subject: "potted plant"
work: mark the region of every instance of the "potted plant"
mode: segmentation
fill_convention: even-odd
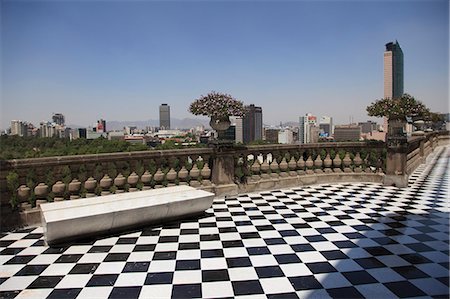
[[[386,98],[378,100],[372,103],[366,109],[369,116],[381,117],[385,117],[388,119],[389,127],[388,135],[393,136],[404,136],[403,128],[406,121],[406,117],[410,117],[413,119],[419,119],[427,116],[430,112],[428,108],[422,103],[410,95],[405,93],[399,98]]]
[[[245,109],[242,102],[234,98],[230,95],[217,92],[213,91],[204,96],[202,96],[190,104],[189,111],[190,112],[195,115],[202,115],[211,117],[210,124],[212,128],[219,131],[223,131],[227,129],[230,125],[230,116],[238,116],[242,117],[245,113]]]

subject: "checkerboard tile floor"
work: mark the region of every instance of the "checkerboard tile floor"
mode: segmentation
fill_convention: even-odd
[[[106,237],[92,241],[80,242],[61,248],[45,247],[41,226],[0,235],[0,298],[218,298],[222,297],[263,298],[359,297],[380,298],[427,296],[449,298],[449,216],[448,189],[449,149],[439,148],[427,163],[420,166],[410,179],[408,188],[401,189],[370,183],[316,185],[215,200],[213,205],[202,217],[140,230],[131,233]]]

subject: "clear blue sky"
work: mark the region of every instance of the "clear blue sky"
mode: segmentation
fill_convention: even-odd
[[[212,90],[229,93],[246,103],[262,106],[264,123],[277,124],[281,121],[298,121],[298,116],[307,113],[332,116],[336,123],[346,123],[351,115],[356,122],[368,119],[365,108],[371,102],[383,96],[383,55],[385,43],[398,39],[404,53],[405,73],[405,90],[435,111],[448,112],[449,46],[449,0],[397,1],[130,1],[43,1],[1,0],[1,69],[2,73],[1,128],[8,127],[11,119],[28,120],[37,125],[39,121],[51,119],[52,112],[62,112],[70,124],[90,125],[100,118],[108,120],[137,120],[158,119],[158,107],[162,102],[170,105],[173,118],[195,117],[187,111],[190,101]]]

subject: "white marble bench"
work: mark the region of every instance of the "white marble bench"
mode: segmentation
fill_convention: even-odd
[[[41,204],[42,218],[42,224],[46,241],[50,245],[87,237],[134,228],[148,224],[154,224],[183,217],[202,213],[212,205],[214,194],[187,186],[176,186],[164,188],[137,192],[117,194],[99,197],[86,198],[75,200]]]

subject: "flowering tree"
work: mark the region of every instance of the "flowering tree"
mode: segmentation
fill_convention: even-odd
[[[227,118],[230,116],[244,116],[245,110],[242,102],[235,99],[229,94],[224,94],[213,91],[204,96],[203,95],[190,104],[189,111],[190,112],[195,115],[202,115],[207,116],[218,119]]]
[[[404,118],[408,116],[414,118],[422,118],[427,116],[430,112],[428,108],[423,104],[410,95],[405,93],[402,97],[393,99],[387,98],[381,99],[374,102],[366,108],[369,116],[382,117],[386,117],[389,119],[399,119]]]

